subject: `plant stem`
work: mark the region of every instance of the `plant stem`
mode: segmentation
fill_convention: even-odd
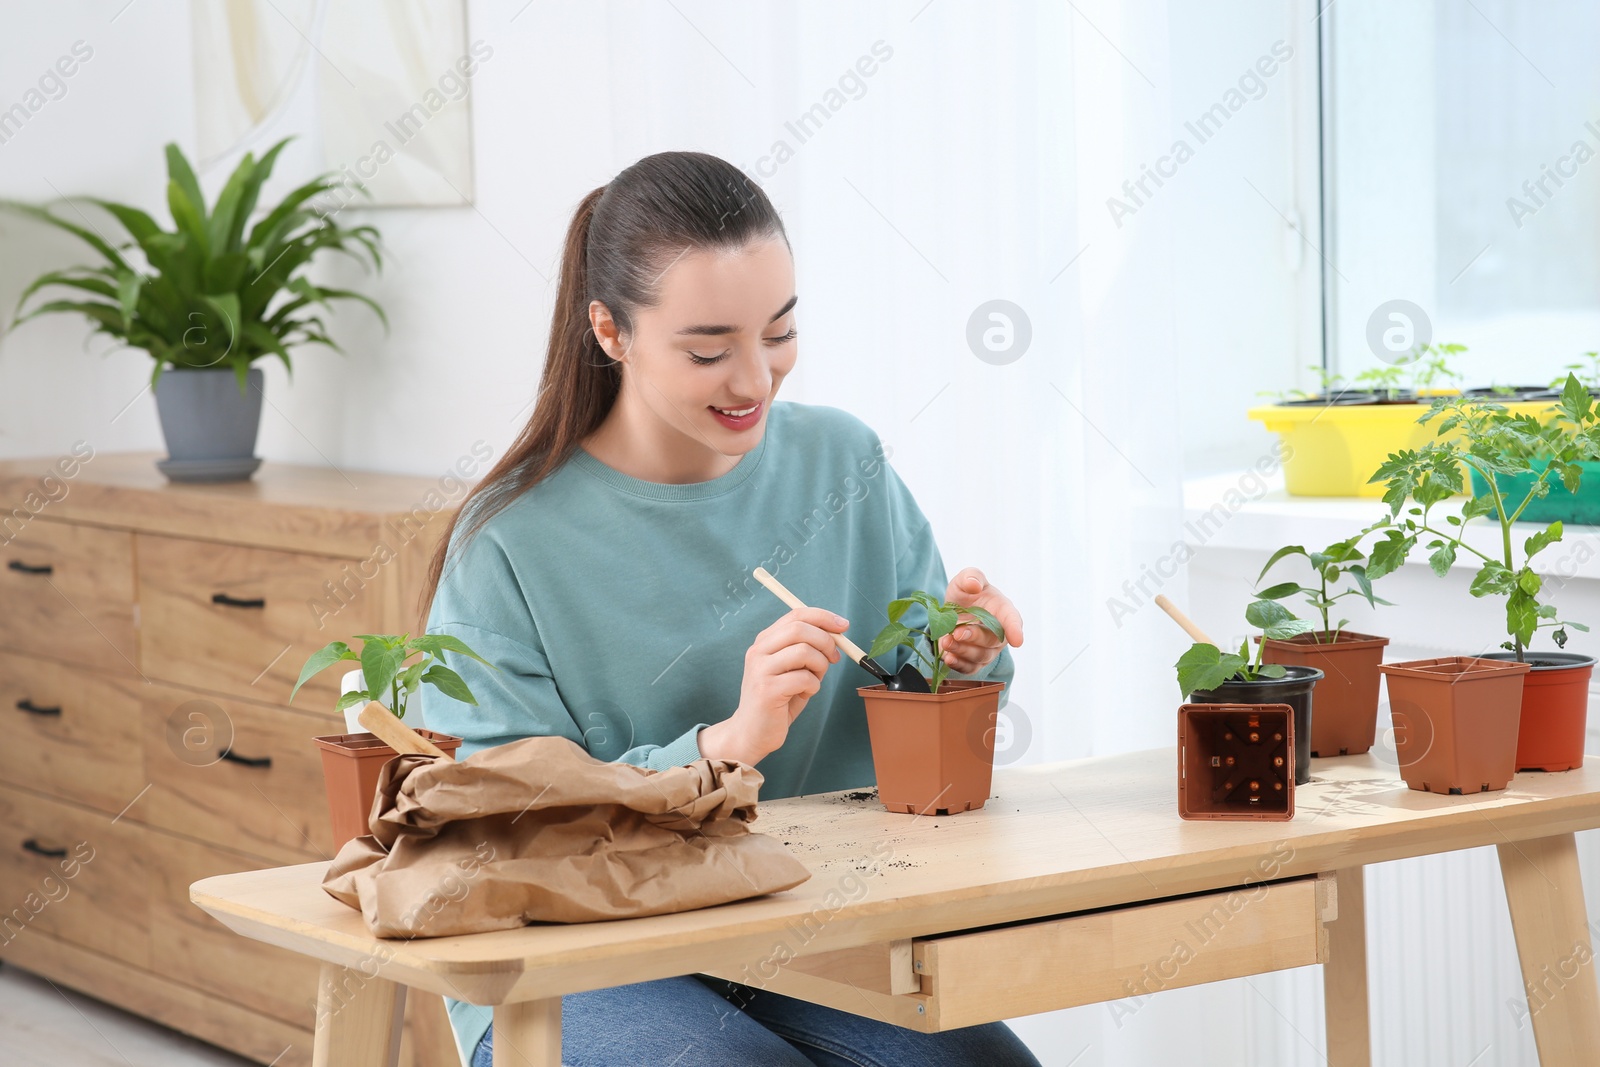
[[[1329,628],[1329,600],[1327,590],[1327,579],[1325,571],[1319,570],[1320,594],[1321,605],[1320,612],[1323,624],[1322,630],[1325,635]]]
[[[1493,562],[1499,562],[1492,557],[1461,540],[1459,536],[1427,526],[1425,522],[1418,525],[1418,529],[1444,538],[1453,542],[1458,548],[1463,548],[1486,561]]]

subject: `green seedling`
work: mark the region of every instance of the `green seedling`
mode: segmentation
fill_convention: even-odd
[[[889,603],[886,610],[889,622],[876,636],[866,655],[874,659],[896,647],[905,646],[922,662],[921,672],[928,681],[931,692],[937,694],[942,683],[951,671],[938,650],[939,641],[964,623],[976,622],[998,638],[1004,639],[1004,628],[998,619],[984,608],[945,603],[931,594],[920,590]],[[909,628],[900,621],[913,604],[921,604],[927,611],[927,626],[922,629]],[[928,650],[925,655],[918,646],[918,637],[923,638]],[[971,619],[961,619],[959,615],[969,615]]]
[[[1197,641],[1175,664],[1178,682],[1183,695],[1213,690],[1227,681],[1252,681],[1285,677],[1286,669],[1283,665],[1261,663],[1265,642],[1258,642],[1252,662],[1249,637],[1242,642],[1238,653],[1224,653],[1215,645]],[[1273,600],[1258,599],[1248,605],[1244,616],[1251,627],[1261,630],[1265,639],[1286,640],[1311,630],[1311,623],[1296,618],[1287,608]]]
[[[1576,375],[1584,386],[1591,389],[1600,389],[1600,352],[1590,351],[1584,353],[1580,361],[1565,365],[1565,370],[1571,374]],[[1563,388],[1564,377],[1558,377],[1550,383],[1552,388]]]
[[[1255,594],[1261,599],[1274,601],[1296,595],[1303,595],[1308,603],[1321,617],[1321,631],[1312,631],[1314,639],[1322,643],[1334,643],[1348,620],[1342,618],[1332,623],[1330,613],[1337,600],[1353,595],[1363,597],[1371,606],[1391,604],[1374,595],[1365,563],[1365,557],[1358,547],[1363,535],[1357,535],[1317,551],[1310,551],[1299,545],[1284,546],[1275,552],[1258,575],[1257,583],[1279,562],[1292,554],[1305,557],[1311,568],[1317,584],[1309,586],[1290,581],[1274,585]],[[1347,577],[1354,583],[1353,587],[1334,592],[1330,590]]]
[[[331,642],[308,659],[290,696],[290,704],[301,687],[312,677],[336,663],[351,661],[359,663],[366,689],[340,695],[336,710],[342,712],[352,706],[388,697],[390,711],[399,719],[404,719],[408,699],[424,684],[432,685],[446,696],[475,706],[477,702],[465,681],[444,663],[444,653],[448,651],[465,656],[498,670],[454,636],[426,634],[415,638],[403,635],[354,635],[364,643],[359,654],[342,641]],[[407,666],[404,661],[421,652],[423,657]]]

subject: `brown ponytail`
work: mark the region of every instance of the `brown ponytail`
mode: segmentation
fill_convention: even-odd
[[[621,333],[632,333],[634,311],[655,305],[661,276],[688,249],[736,249],[753,240],[786,237],[781,220],[761,188],[730,163],[705,153],[667,152],[645,157],[581,199],[569,226],[564,247],[544,369],[532,415],[505,455],[468,494],[451,518],[430,563],[419,602],[423,629],[447,562],[495,514],[560,467],[609,414],[621,387],[621,368],[601,347],[590,324],[589,307],[593,299],[604,303]]]

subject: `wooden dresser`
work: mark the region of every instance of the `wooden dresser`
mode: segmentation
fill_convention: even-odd
[[[331,668],[287,703],[300,668],[313,650],[360,633],[423,632],[418,596],[429,557],[470,479],[412,477],[265,463],[249,483],[169,485],[155,467],[156,453],[0,461],[0,915],[0,959],[275,1067],[311,1064],[316,963],[233,934],[189,902],[189,885],[206,876],[332,858],[319,753],[311,737],[345,731],[335,706],[341,670]],[[420,1067],[452,1067],[458,1062],[440,998],[418,995],[408,1005],[405,1062]]]

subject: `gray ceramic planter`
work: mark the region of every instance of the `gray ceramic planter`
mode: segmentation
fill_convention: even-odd
[[[249,369],[245,393],[241,394],[232,368],[183,369],[171,368],[164,370],[155,387],[158,414],[170,457],[156,465],[173,481],[229,481],[249,479],[261,462],[254,455],[262,404],[263,372],[258,368]]]

